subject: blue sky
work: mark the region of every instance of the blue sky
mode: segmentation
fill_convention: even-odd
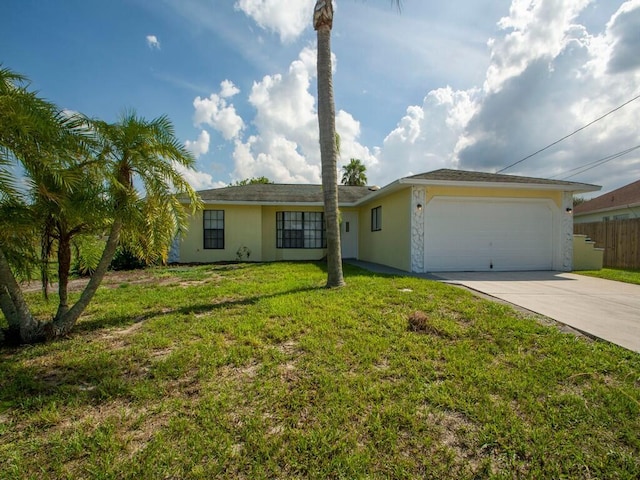
[[[640,0],[460,0],[452,3],[405,0],[400,13],[383,0],[338,0],[332,38],[336,63],[334,82],[338,130],[342,139],[342,165],[352,157],[361,158],[368,167],[369,183],[383,185],[399,177],[440,168],[498,171],[577,129],[640,94]],[[113,122],[126,107],[149,119],[166,113],[175,124],[177,135],[197,156],[197,170],[184,173],[198,190],[219,186],[247,177],[263,175],[282,183],[320,183],[320,168],[315,97],[315,33],[310,25],[314,0],[117,0],[101,1],[5,0],[0,8],[0,63],[31,78],[34,89],[59,106]],[[592,163],[640,145],[640,100],[636,100],[567,140],[503,172],[565,179],[602,185],[605,192],[640,178],[640,148],[580,173]]]

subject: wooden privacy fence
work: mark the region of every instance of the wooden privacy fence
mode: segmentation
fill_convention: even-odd
[[[603,266],[613,268],[629,268],[640,269],[640,218],[634,219],[601,222],[574,224],[574,233],[587,235],[591,239],[596,242],[596,247],[600,248],[604,248],[604,253]]]

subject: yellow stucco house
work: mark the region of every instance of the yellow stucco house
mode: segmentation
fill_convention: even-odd
[[[382,187],[339,186],[339,202],[341,214],[341,241],[343,258],[353,258],[415,272],[462,271],[571,270],[573,249],[573,194],[600,190],[598,186],[580,183],[507,175],[443,169],[402,178]],[[326,254],[321,185],[254,184],[201,191],[204,209],[192,217],[187,235],[174,244],[170,261],[184,263],[203,263],[240,260],[256,261],[319,260]]]

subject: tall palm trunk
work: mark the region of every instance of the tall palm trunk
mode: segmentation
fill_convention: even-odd
[[[336,145],[335,110],[333,91],[331,53],[331,32],[333,16],[333,8],[331,0],[317,0],[314,15],[314,27],[317,33],[318,112],[324,204],[324,211],[327,235],[327,264],[328,276],[326,286],[330,288],[345,286],[342,268],[338,203],[337,156]]]

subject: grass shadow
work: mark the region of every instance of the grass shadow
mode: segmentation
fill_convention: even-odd
[[[117,353],[108,350],[83,358],[82,362],[68,363],[63,353],[58,361],[34,362],[38,357],[47,355],[51,352],[46,348],[40,348],[41,356],[32,350],[29,356],[31,366],[15,360],[11,356],[23,349],[31,349],[31,346],[5,348],[0,353],[0,369],[3,373],[0,379],[0,412],[14,408],[30,410],[44,408],[58,404],[98,403],[116,398],[126,398],[132,395],[136,385],[141,379],[131,375]],[[102,316],[97,319],[80,322],[72,332],[70,342],[94,331],[112,328],[123,328],[152,319],[169,315],[182,314],[186,315],[212,313],[229,307],[256,305],[260,300],[319,290],[323,287],[304,287],[273,293],[211,303],[182,306],[174,309],[153,311],[134,318],[128,315]],[[55,342],[66,342],[64,338]]]
[[[319,290],[321,287],[305,287],[269,294],[257,295],[250,297],[222,301],[215,303],[205,303],[178,307],[174,309],[163,309],[151,311],[133,318],[129,315],[115,315],[111,316],[105,315],[95,319],[86,320],[79,322],[73,332],[76,333],[85,333],[107,328],[124,327],[143,322],[155,317],[160,317],[169,315],[180,314],[184,315],[212,313],[221,309],[237,306],[246,306],[253,305],[262,300],[272,298],[293,294]]]

